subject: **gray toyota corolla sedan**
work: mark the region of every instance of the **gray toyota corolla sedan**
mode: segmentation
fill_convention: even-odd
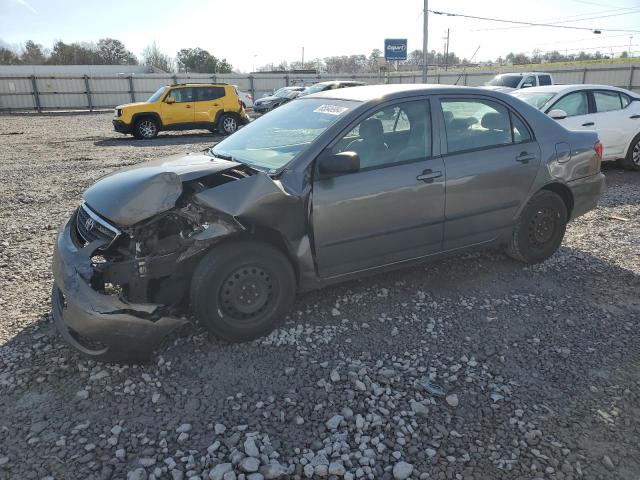
[[[104,177],[84,193],[84,200],[58,235],[53,264],[55,280],[52,297],[54,320],[65,339],[85,355],[102,360],[134,361],[146,358],[162,339],[186,322],[183,312],[187,307],[213,335],[229,341],[246,341],[268,333],[286,314],[297,292],[486,245],[503,247],[509,255],[525,263],[541,262],[553,254],[562,241],[567,222],[596,206],[605,182],[600,170],[602,150],[595,132],[570,132],[536,109],[511,96],[480,89],[432,85],[384,85],[334,90],[300,98],[251,123],[207,152],[170,157],[124,169]]]

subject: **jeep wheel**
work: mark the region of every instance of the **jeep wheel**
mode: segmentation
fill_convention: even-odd
[[[219,245],[201,260],[194,273],[191,284],[191,304],[196,317],[213,335],[230,342],[248,341],[267,334],[273,330],[278,322],[288,313],[295,295],[296,283],[293,269],[288,259],[279,250],[265,243],[249,240]]]
[[[225,135],[229,135],[234,133],[238,128],[238,120],[236,116],[229,114],[223,114],[220,119],[219,122],[218,130],[221,134]]]
[[[510,243],[507,248],[507,254],[517,260],[530,264],[539,263],[550,257],[559,247],[564,236],[568,216],[566,206],[559,194],[546,190],[542,190],[534,195],[524,208],[519,217],[514,228]]]
[[[159,129],[157,122],[151,118],[148,117],[137,120],[134,127],[134,136],[139,139],[151,139],[157,136]]]

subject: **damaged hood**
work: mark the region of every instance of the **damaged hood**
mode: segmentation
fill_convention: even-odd
[[[88,206],[105,218],[121,227],[127,227],[158,214],[171,209],[182,193],[182,183],[239,166],[239,163],[220,159],[202,153],[186,154],[180,154],[126,168],[105,176],[84,192],[83,197]]]

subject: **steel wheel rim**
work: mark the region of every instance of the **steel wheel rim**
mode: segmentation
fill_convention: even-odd
[[[231,117],[228,117],[224,119],[223,123],[223,127],[226,132],[230,133],[234,133],[237,128],[237,123],[235,119]]]
[[[152,121],[146,120],[147,121],[142,121],[139,126],[139,130],[142,136],[147,138],[151,137],[155,134],[156,130],[156,126],[155,125]]]
[[[558,218],[555,212],[551,208],[545,207],[537,210],[529,224],[529,240],[531,245],[535,247],[544,247],[552,240],[557,227]]]
[[[240,267],[231,273],[224,281],[219,292],[219,297],[221,309],[224,314],[238,321],[252,321],[271,305],[274,294],[274,286],[272,278],[267,271],[258,266],[249,265]]]
[[[632,161],[636,166],[640,166],[640,141],[638,141],[635,145],[632,152]]]

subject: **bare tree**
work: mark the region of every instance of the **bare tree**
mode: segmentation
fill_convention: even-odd
[[[142,63],[145,65],[151,66],[166,72],[175,72],[174,63],[170,56],[161,52],[154,41],[152,44],[145,48],[142,54]]]

